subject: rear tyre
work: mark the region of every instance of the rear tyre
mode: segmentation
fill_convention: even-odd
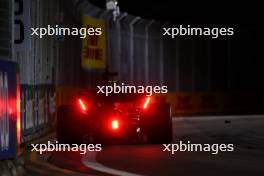
[[[172,120],[171,113],[171,106],[167,103],[156,103],[158,104],[153,104],[150,115],[147,116],[148,121],[152,121],[150,122],[145,122],[145,124],[150,124],[145,126],[147,126],[145,132],[147,135],[148,143],[162,144],[167,143],[171,143],[173,138]]]
[[[81,119],[75,116],[79,115],[74,111],[74,108],[70,105],[64,105],[66,106],[61,106],[58,108],[57,119],[57,140],[62,144],[79,144],[83,143],[84,133],[84,128],[82,128],[76,119]]]

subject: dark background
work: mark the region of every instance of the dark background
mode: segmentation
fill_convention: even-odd
[[[167,21],[171,21],[176,23],[199,24],[238,24],[246,26],[250,24],[257,26],[261,21],[261,5],[259,2],[251,1],[241,1],[237,2],[229,1],[203,1],[177,0],[171,1],[167,0],[157,1],[150,1],[128,0],[119,0],[121,11],[151,19],[155,19]],[[105,0],[89,0],[94,4],[100,7],[105,8]]]
[[[262,72],[263,67],[261,41],[262,31],[261,8],[261,4],[254,1],[241,1],[237,2],[225,1],[188,1],[184,0],[178,1],[170,1],[166,0],[160,1],[150,1],[128,0],[119,0],[120,8],[122,12],[127,12],[136,16],[141,16],[142,18],[153,19],[160,21],[171,22],[171,25],[188,24],[192,25],[192,27],[198,26],[203,27],[234,27],[235,35],[229,38],[232,40],[231,50],[232,56],[232,64],[233,66],[231,70],[235,82],[234,90],[242,90],[263,92],[263,83],[262,79],[263,71]],[[227,40],[216,39],[218,40],[212,40],[213,47],[211,47],[213,58],[216,62],[216,69],[217,74],[221,74],[221,68],[217,68],[217,62],[221,56],[224,56],[223,49],[227,44]],[[102,8],[105,8],[105,0],[89,0],[94,4]],[[195,40],[199,40],[196,46],[196,50],[199,50],[203,42],[197,37],[193,37]],[[222,91],[221,82],[227,81],[222,79],[226,79],[219,76],[219,85],[217,89],[221,89]]]
[[[234,36],[226,37],[220,37],[217,39],[211,39],[211,43],[208,47],[208,41],[196,36],[184,37],[179,37],[180,45],[180,56],[182,59],[179,67],[181,74],[179,78],[181,82],[187,79],[190,75],[192,71],[186,67],[190,66],[189,56],[189,48],[194,40],[194,49],[191,53],[195,55],[195,63],[198,68],[206,68],[205,60],[208,50],[211,54],[211,63],[212,85],[211,90],[206,90],[205,87],[204,77],[206,77],[205,69],[196,70],[195,76],[196,78],[196,91],[226,92],[232,94],[243,91],[242,96],[238,96],[234,101],[242,101],[253,106],[257,106],[262,110],[264,97],[263,72],[262,33],[261,4],[253,1],[190,1],[186,0],[176,1],[170,1],[166,0],[160,1],[151,1],[119,0],[119,4],[121,12],[126,12],[133,15],[148,19],[155,19],[156,21],[169,22],[171,27],[182,24],[186,25],[190,24],[193,27],[234,27]],[[105,0],[90,0],[94,5],[105,8]],[[166,62],[174,65],[175,58],[167,58]],[[180,91],[190,91],[188,87],[181,86]],[[172,77],[167,77],[167,85],[171,82]],[[230,53],[231,57],[230,64],[226,59]],[[232,85],[228,86],[228,82],[231,78]]]

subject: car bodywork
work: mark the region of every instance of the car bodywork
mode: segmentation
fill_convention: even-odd
[[[160,98],[149,97],[143,94],[112,94],[109,96],[98,94],[94,91],[87,91],[87,90],[79,93],[74,100],[71,105],[63,106],[59,107],[58,112],[58,122],[57,133],[59,142],[64,143],[112,143],[136,143],[140,142],[157,143],[169,143],[172,138],[172,122],[171,118],[170,105],[165,101]]]

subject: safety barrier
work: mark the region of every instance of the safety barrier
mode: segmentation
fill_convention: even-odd
[[[12,62],[5,61],[0,59],[0,160],[4,159],[15,158],[17,153],[17,144],[19,141],[19,126],[17,126],[17,122],[19,122],[19,116],[20,118],[19,111],[20,107],[19,106],[19,99],[17,99],[19,94],[19,84],[17,81],[17,64]]]
[[[50,130],[50,129],[55,121],[56,109],[55,105],[56,97],[55,92],[53,87],[49,85],[41,85],[37,86],[27,85],[21,85],[21,120],[22,138],[22,142],[26,142],[31,139],[35,137],[36,134],[42,133],[46,130]]]
[[[39,135],[50,130],[55,121],[56,111],[56,98],[55,91],[53,87],[49,85],[41,85],[37,86],[27,85],[22,85],[20,86],[18,78],[18,64],[9,61],[5,61],[0,59],[0,159],[6,159],[13,158],[17,157],[17,148],[20,143],[24,143],[34,138],[39,137]]]
[[[103,67],[106,66],[109,73],[118,73],[114,79],[127,84],[134,85],[167,85],[170,93],[166,95],[167,99],[172,105],[174,115],[212,114],[245,113],[258,113],[264,111],[260,106],[263,102],[264,96],[257,92],[252,91],[247,93],[248,89],[238,88],[239,82],[234,74],[236,70],[240,70],[239,64],[231,64],[236,62],[236,55],[231,54],[231,50],[234,40],[231,38],[219,43],[206,37],[199,38],[177,37],[173,39],[169,37],[163,36],[163,27],[171,27],[175,25],[170,23],[153,20],[149,20],[123,12],[114,20],[113,15],[113,11],[99,8],[95,6],[88,1],[78,0],[65,0],[62,8],[72,12],[69,14],[74,14],[74,18],[63,21],[63,26],[86,26],[101,27],[105,35],[94,38],[90,38],[83,40],[85,44],[81,45],[80,39],[72,40],[65,38],[62,44],[62,49],[66,51],[60,55],[58,59],[59,63],[56,68],[57,72],[57,82],[59,86],[56,90],[58,96],[57,105],[66,104],[71,101],[71,97],[75,91],[73,87],[80,87],[93,88],[102,83],[102,74],[104,71]],[[96,48],[103,52],[104,59],[100,60],[87,57],[83,58],[82,52],[85,52],[89,46],[88,40],[96,40],[98,45],[89,47],[92,49]],[[244,82],[251,82],[250,78],[245,71]],[[69,6],[74,7],[69,10]],[[236,91],[241,89],[241,93]],[[88,62],[89,59],[94,61]]]
[[[44,27],[50,24],[56,24],[58,23],[57,19],[60,13],[58,9],[60,1],[47,0],[34,1],[36,0],[24,0],[22,1],[10,1],[11,9],[10,13],[13,13],[13,19],[9,21],[19,21],[19,24],[16,23],[12,26],[16,29],[13,38],[20,41],[14,43],[13,55],[9,58],[17,62],[20,68],[19,72],[20,76],[21,98],[21,143],[24,143],[36,138],[50,130],[55,120],[55,97],[56,97],[54,88],[55,72],[54,66],[59,52],[59,45],[56,39],[51,37],[46,37],[40,40],[37,36],[30,35],[30,28],[43,26]],[[14,13],[15,9],[16,13]]]
[[[230,93],[222,92],[182,92],[177,92],[173,93],[168,93],[166,96],[167,100],[172,106],[172,112],[174,116],[183,115],[211,114],[232,114],[255,113],[259,113],[264,112],[260,106],[256,106],[256,102],[259,102],[259,104],[263,104],[263,99],[260,98],[258,93],[250,92],[228,92]]]

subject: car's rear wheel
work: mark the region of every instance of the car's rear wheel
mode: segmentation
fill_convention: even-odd
[[[82,126],[82,123],[79,123],[80,117],[77,117],[78,115],[75,111],[73,107],[70,105],[64,105],[66,106],[62,106],[58,107],[57,120],[57,141],[58,139],[59,143],[66,144],[80,144],[85,142],[84,140],[85,134],[85,130],[87,130],[87,124],[86,126]]]
[[[157,104],[153,104],[151,109],[149,110],[149,114],[144,117],[143,122],[145,128],[143,133],[147,136],[148,143],[171,143],[172,141],[173,136],[172,123],[171,110],[171,106],[167,103],[155,103]]]

